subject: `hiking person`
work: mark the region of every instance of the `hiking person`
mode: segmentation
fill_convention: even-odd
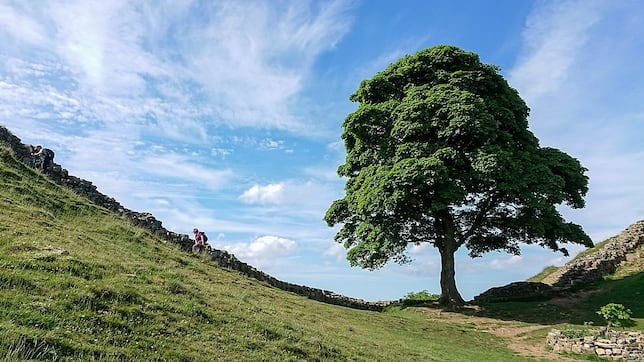
[[[193,232],[195,236],[195,242],[192,248],[193,253],[198,252],[203,252],[205,248],[208,238],[204,232],[200,231],[196,228],[195,229],[194,227]]]
[[[34,163],[41,172],[46,172],[51,164],[55,156],[54,152],[50,149],[44,148],[40,145],[37,145],[31,153],[31,155],[40,159],[40,163]]]

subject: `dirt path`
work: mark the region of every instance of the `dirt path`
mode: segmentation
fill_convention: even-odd
[[[508,341],[507,347],[523,357],[531,357],[541,361],[578,361],[546,350],[545,347],[545,340],[539,343],[529,340],[528,333],[542,329],[550,329],[551,325],[531,324],[527,325],[523,323],[515,321],[506,321],[484,317],[472,316],[466,315],[461,313],[449,312],[428,308],[419,308],[419,311],[425,314],[429,320],[446,321],[452,321],[458,323],[475,325],[477,330],[489,333],[503,338]]]

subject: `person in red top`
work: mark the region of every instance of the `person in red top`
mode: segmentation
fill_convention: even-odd
[[[194,227],[193,232],[195,236],[195,242],[192,248],[193,253],[200,252],[202,252],[205,248],[206,241],[205,238],[205,234],[201,231]]]

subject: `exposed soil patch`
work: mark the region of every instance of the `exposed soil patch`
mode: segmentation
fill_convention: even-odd
[[[476,330],[486,332],[506,339],[508,348],[520,355],[526,357],[532,357],[544,361],[577,361],[563,356],[545,349],[545,340],[535,343],[535,341],[529,339],[529,333],[535,331],[542,329],[550,330],[553,326],[541,324],[528,324],[516,321],[507,321],[485,317],[469,315],[456,312],[448,312],[437,309],[429,308],[419,308],[419,311],[425,314],[429,320],[452,321],[461,324],[465,324],[474,325]],[[475,309],[478,307],[470,307]]]

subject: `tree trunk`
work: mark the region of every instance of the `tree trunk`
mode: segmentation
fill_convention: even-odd
[[[458,291],[456,286],[455,277],[455,259],[454,255],[457,248],[453,239],[445,238],[449,240],[444,240],[442,247],[438,248],[441,255],[441,276],[440,280],[441,290],[441,296],[439,300],[439,304],[452,308],[462,306],[465,302]]]
[[[435,220],[435,226],[437,230],[443,236],[435,245],[439,250],[441,257],[441,276],[440,280],[441,290],[441,295],[439,303],[450,308],[455,308],[466,304],[457,289],[455,279],[455,261],[454,254],[460,245],[456,241],[456,229],[452,217],[447,209],[436,212],[438,216]]]

